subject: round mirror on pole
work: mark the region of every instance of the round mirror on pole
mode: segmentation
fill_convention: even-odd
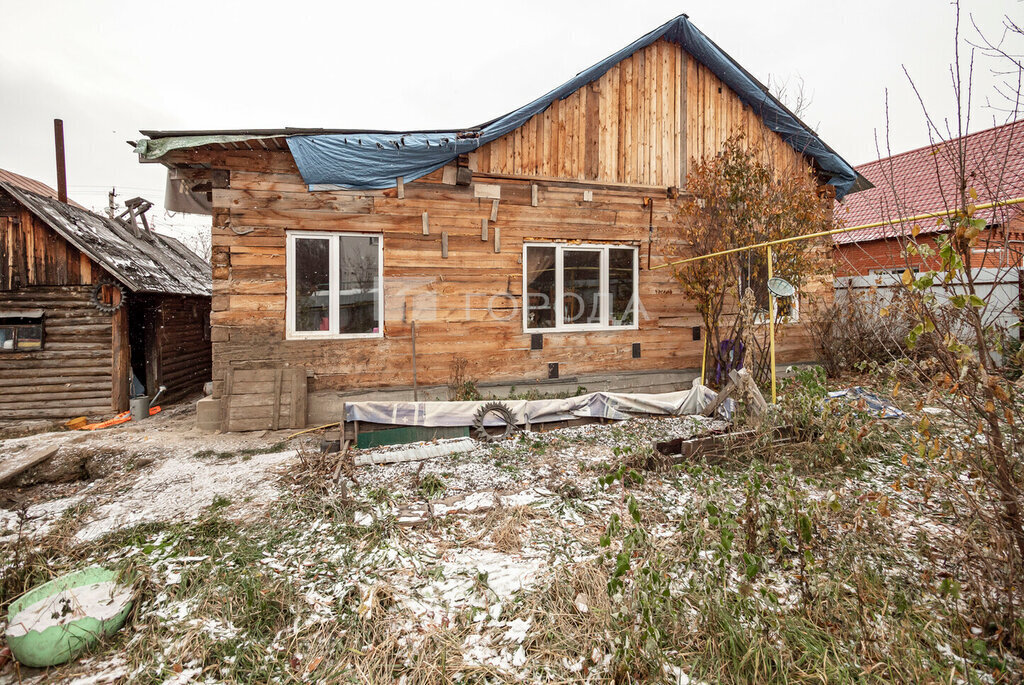
[[[784,279],[778,277],[774,277],[767,280],[767,287],[770,293],[776,297],[781,298],[788,298],[794,296],[796,291],[796,287]]]

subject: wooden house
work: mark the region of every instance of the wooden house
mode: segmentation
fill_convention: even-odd
[[[201,402],[200,423],[210,428],[241,430],[338,421],[339,400],[356,395],[413,399],[413,386],[438,388],[459,377],[524,389],[575,388],[666,392],[688,385],[703,357],[699,317],[668,269],[649,268],[685,254],[685,245],[658,247],[665,226],[675,221],[689,168],[737,132],[760,144],[777,168],[813,169],[823,186],[842,197],[859,181],[853,169],[682,15],[648,34],[534,102],[486,124],[466,130],[398,132],[314,129],[223,131],[146,131],[136,146],[141,162],[165,164],[169,170],[169,206],[202,207],[213,216],[213,396]],[[814,357],[808,337],[797,330],[779,351],[781,360],[806,360]]]
[[[200,389],[211,373],[209,265],[173,238],[153,232],[147,226],[95,214],[74,203],[61,202],[49,186],[0,169],[0,420],[57,419],[79,416],[102,417],[127,409],[133,386],[153,396],[161,385],[168,387],[162,402],[176,400]]]

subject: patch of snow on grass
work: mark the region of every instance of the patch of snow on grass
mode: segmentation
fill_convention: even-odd
[[[195,518],[218,497],[234,498],[243,497],[247,500],[269,501],[277,498],[278,492],[271,470],[293,461],[298,454],[295,450],[257,455],[248,460],[234,459],[212,463],[190,458],[171,458],[148,471],[112,501],[98,506],[92,515],[92,520],[75,534],[77,540],[93,540],[113,530],[148,522]]]

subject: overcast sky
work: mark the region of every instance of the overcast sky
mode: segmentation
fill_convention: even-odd
[[[121,200],[138,195],[162,202],[164,167],[140,164],[125,141],[139,138],[138,129],[267,128],[289,126],[400,129],[463,127],[480,123],[519,107],[680,13],[687,13],[693,23],[760,80],[803,81],[813,100],[803,119],[853,165],[876,159],[876,133],[885,137],[885,90],[889,91],[890,144],[894,153],[928,143],[920,107],[902,70],[909,70],[930,110],[940,118],[954,113],[949,68],[953,58],[954,7],[943,0],[779,1],[585,1],[369,2],[144,2],[139,0],[42,2],[0,0],[0,167],[55,184],[52,118],[65,119],[69,195],[96,210],[106,205],[106,190],[116,185]],[[970,15],[991,37],[999,38],[1003,14],[1024,20],[1021,0],[964,0],[961,26],[964,36],[975,37]],[[975,129],[987,128],[999,114],[983,106],[994,80],[984,59],[975,66]],[[164,228],[209,222],[171,216],[161,211],[156,218]]]

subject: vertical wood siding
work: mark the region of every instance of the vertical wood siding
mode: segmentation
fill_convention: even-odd
[[[612,183],[684,187],[685,174],[692,162],[717,153],[726,139],[738,133],[763,149],[767,158],[780,170],[807,166],[805,159],[765,126],[760,118],[708,69],[686,55],[680,46],[661,39],[611,68],[605,75],[530,119],[520,128],[481,148],[474,157],[476,171],[498,175],[551,177]]]

